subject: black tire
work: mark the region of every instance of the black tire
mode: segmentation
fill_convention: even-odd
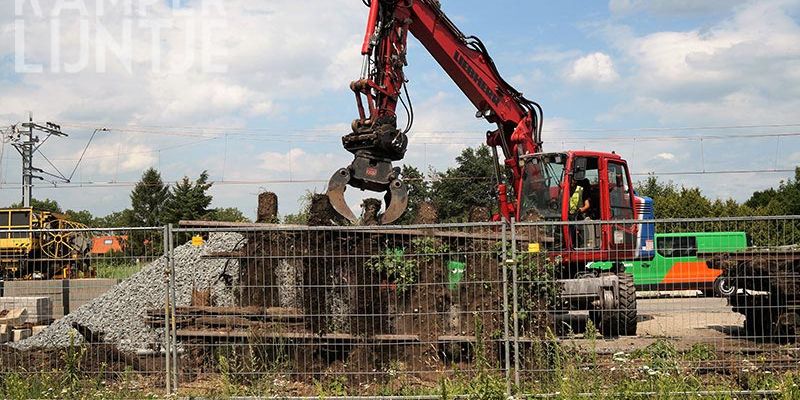
[[[770,342],[773,329],[773,319],[768,308],[754,308],[746,310],[744,326],[745,330],[745,335],[752,340],[758,343]]]
[[[605,310],[596,310],[590,311],[590,317],[600,332],[605,337],[632,336],[636,335],[638,320],[636,298],[636,292],[632,275],[625,273],[617,274],[619,279],[618,284],[618,308]]]
[[[724,276],[720,276],[715,279],[713,286],[713,294],[717,297],[727,298],[731,296],[737,292],[737,289],[734,285],[730,284],[730,279]]]

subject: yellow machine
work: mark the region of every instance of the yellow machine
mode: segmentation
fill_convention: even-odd
[[[90,249],[91,241],[88,232],[78,230],[87,228],[83,225],[69,220],[64,216],[56,213],[35,210],[31,208],[16,208],[14,209],[0,209],[0,274],[7,279],[59,279],[86,276],[90,274],[87,255]]]

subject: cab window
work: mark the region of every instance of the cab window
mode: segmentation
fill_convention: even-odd
[[[580,165],[583,177],[576,182],[578,185],[583,187],[583,198],[589,201],[589,209],[585,214],[588,218],[596,220],[601,218],[600,207],[600,192],[599,159],[596,157],[575,157],[575,165]]]
[[[630,220],[634,218],[633,205],[628,178],[627,169],[624,164],[613,162],[608,162],[608,177],[609,193],[611,213],[611,219],[622,220]]]
[[[697,246],[696,237],[690,236],[684,237],[658,237],[656,241],[657,250],[659,254],[666,258],[689,257],[695,257],[697,254]]]
[[[11,212],[11,226],[19,227],[23,227],[27,228],[30,224],[30,217],[29,212],[25,211],[19,211],[15,212]]]

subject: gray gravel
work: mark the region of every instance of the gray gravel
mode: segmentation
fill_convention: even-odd
[[[69,345],[73,321],[105,335],[105,342],[117,344],[122,351],[159,350],[163,341],[163,331],[153,329],[145,325],[144,316],[148,309],[163,308],[166,289],[167,259],[163,257],[145,266],[142,270],[99,297],[84,305],[30,338],[10,345],[19,349],[46,347],[65,347]],[[212,289],[212,304],[219,306],[233,306],[235,293],[219,276],[224,273],[228,275],[235,286],[238,275],[238,261],[232,260],[204,259],[200,257],[214,252],[232,251],[243,244],[242,236],[234,233],[212,234],[206,243],[199,248],[187,243],[175,248],[176,288],[177,305],[190,305],[192,289]],[[77,342],[81,335],[75,335]]]

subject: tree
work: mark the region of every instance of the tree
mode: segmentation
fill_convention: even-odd
[[[112,213],[103,217],[96,218],[92,225],[101,228],[110,228],[131,226],[133,223],[133,214],[132,210],[128,209],[124,209],[124,210]]]
[[[136,185],[130,194],[131,204],[131,223],[136,226],[158,226],[163,225],[164,208],[169,197],[169,186],[164,184],[160,173],[153,168],[149,168],[143,174],[141,179]]]
[[[40,211],[47,211],[55,213],[62,213],[62,210],[57,201],[47,198],[44,200],[40,200],[33,198],[31,200],[31,208]],[[11,204],[10,208],[22,208],[23,206],[22,202]]]
[[[408,205],[407,210],[403,216],[398,220],[398,224],[410,224],[415,220],[418,210],[419,205],[425,201],[429,201],[431,196],[431,189],[430,185],[425,179],[424,175],[415,167],[407,165],[403,165],[401,173],[402,178],[408,187]]]
[[[491,209],[495,206],[496,200],[492,189],[495,174],[494,159],[488,146],[482,145],[476,149],[466,147],[456,159],[457,167],[448,169],[445,173],[436,173],[436,179],[431,187],[431,196],[442,221],[462,221],[467,219],[470,209],[475,206],[487,207]]]
[[[233,207],[229,208],[217,208],[213,209],[209,215],[209,219],[213,221],[234,222],[251,222],[251,220],[245,216],[243,212],[237,208]]]
[[[752,195],[744,204],[751,208],[755,209],[762,208],[767,206],[771,200],[778,196],[778,192],[773,188],[762,191],[755,191]]]
[[[753,208],[761,215],[797,215],[800,211],[800,167],[795,169],[795,177],[786,181],[782,181],[777,189],[771,188],[767,190],[753,193],[751,197],[745,204]]]
[[[196,181],[191,182],[189,178],[185,177],[173,187],[172,187],[164,208],[164,223],[176,223],[182,220],[200,220],[207,219],[210,213],[209,206],[214,198],[206,193],[213,184],[208,182],[209,177],[207,171],[203,171]]]
[[[87,210],[76,211],[74,210],[68,210],[64,212],[64,213],[70,221],[76,222],[88,226],[95,226],[95,219],[93,215]]]
[[[283,224],[303,225],[307,225],[313,196],[316,194],[308,190],[298,200],[299,209],[297,213],[287,215],[283,217]]]

